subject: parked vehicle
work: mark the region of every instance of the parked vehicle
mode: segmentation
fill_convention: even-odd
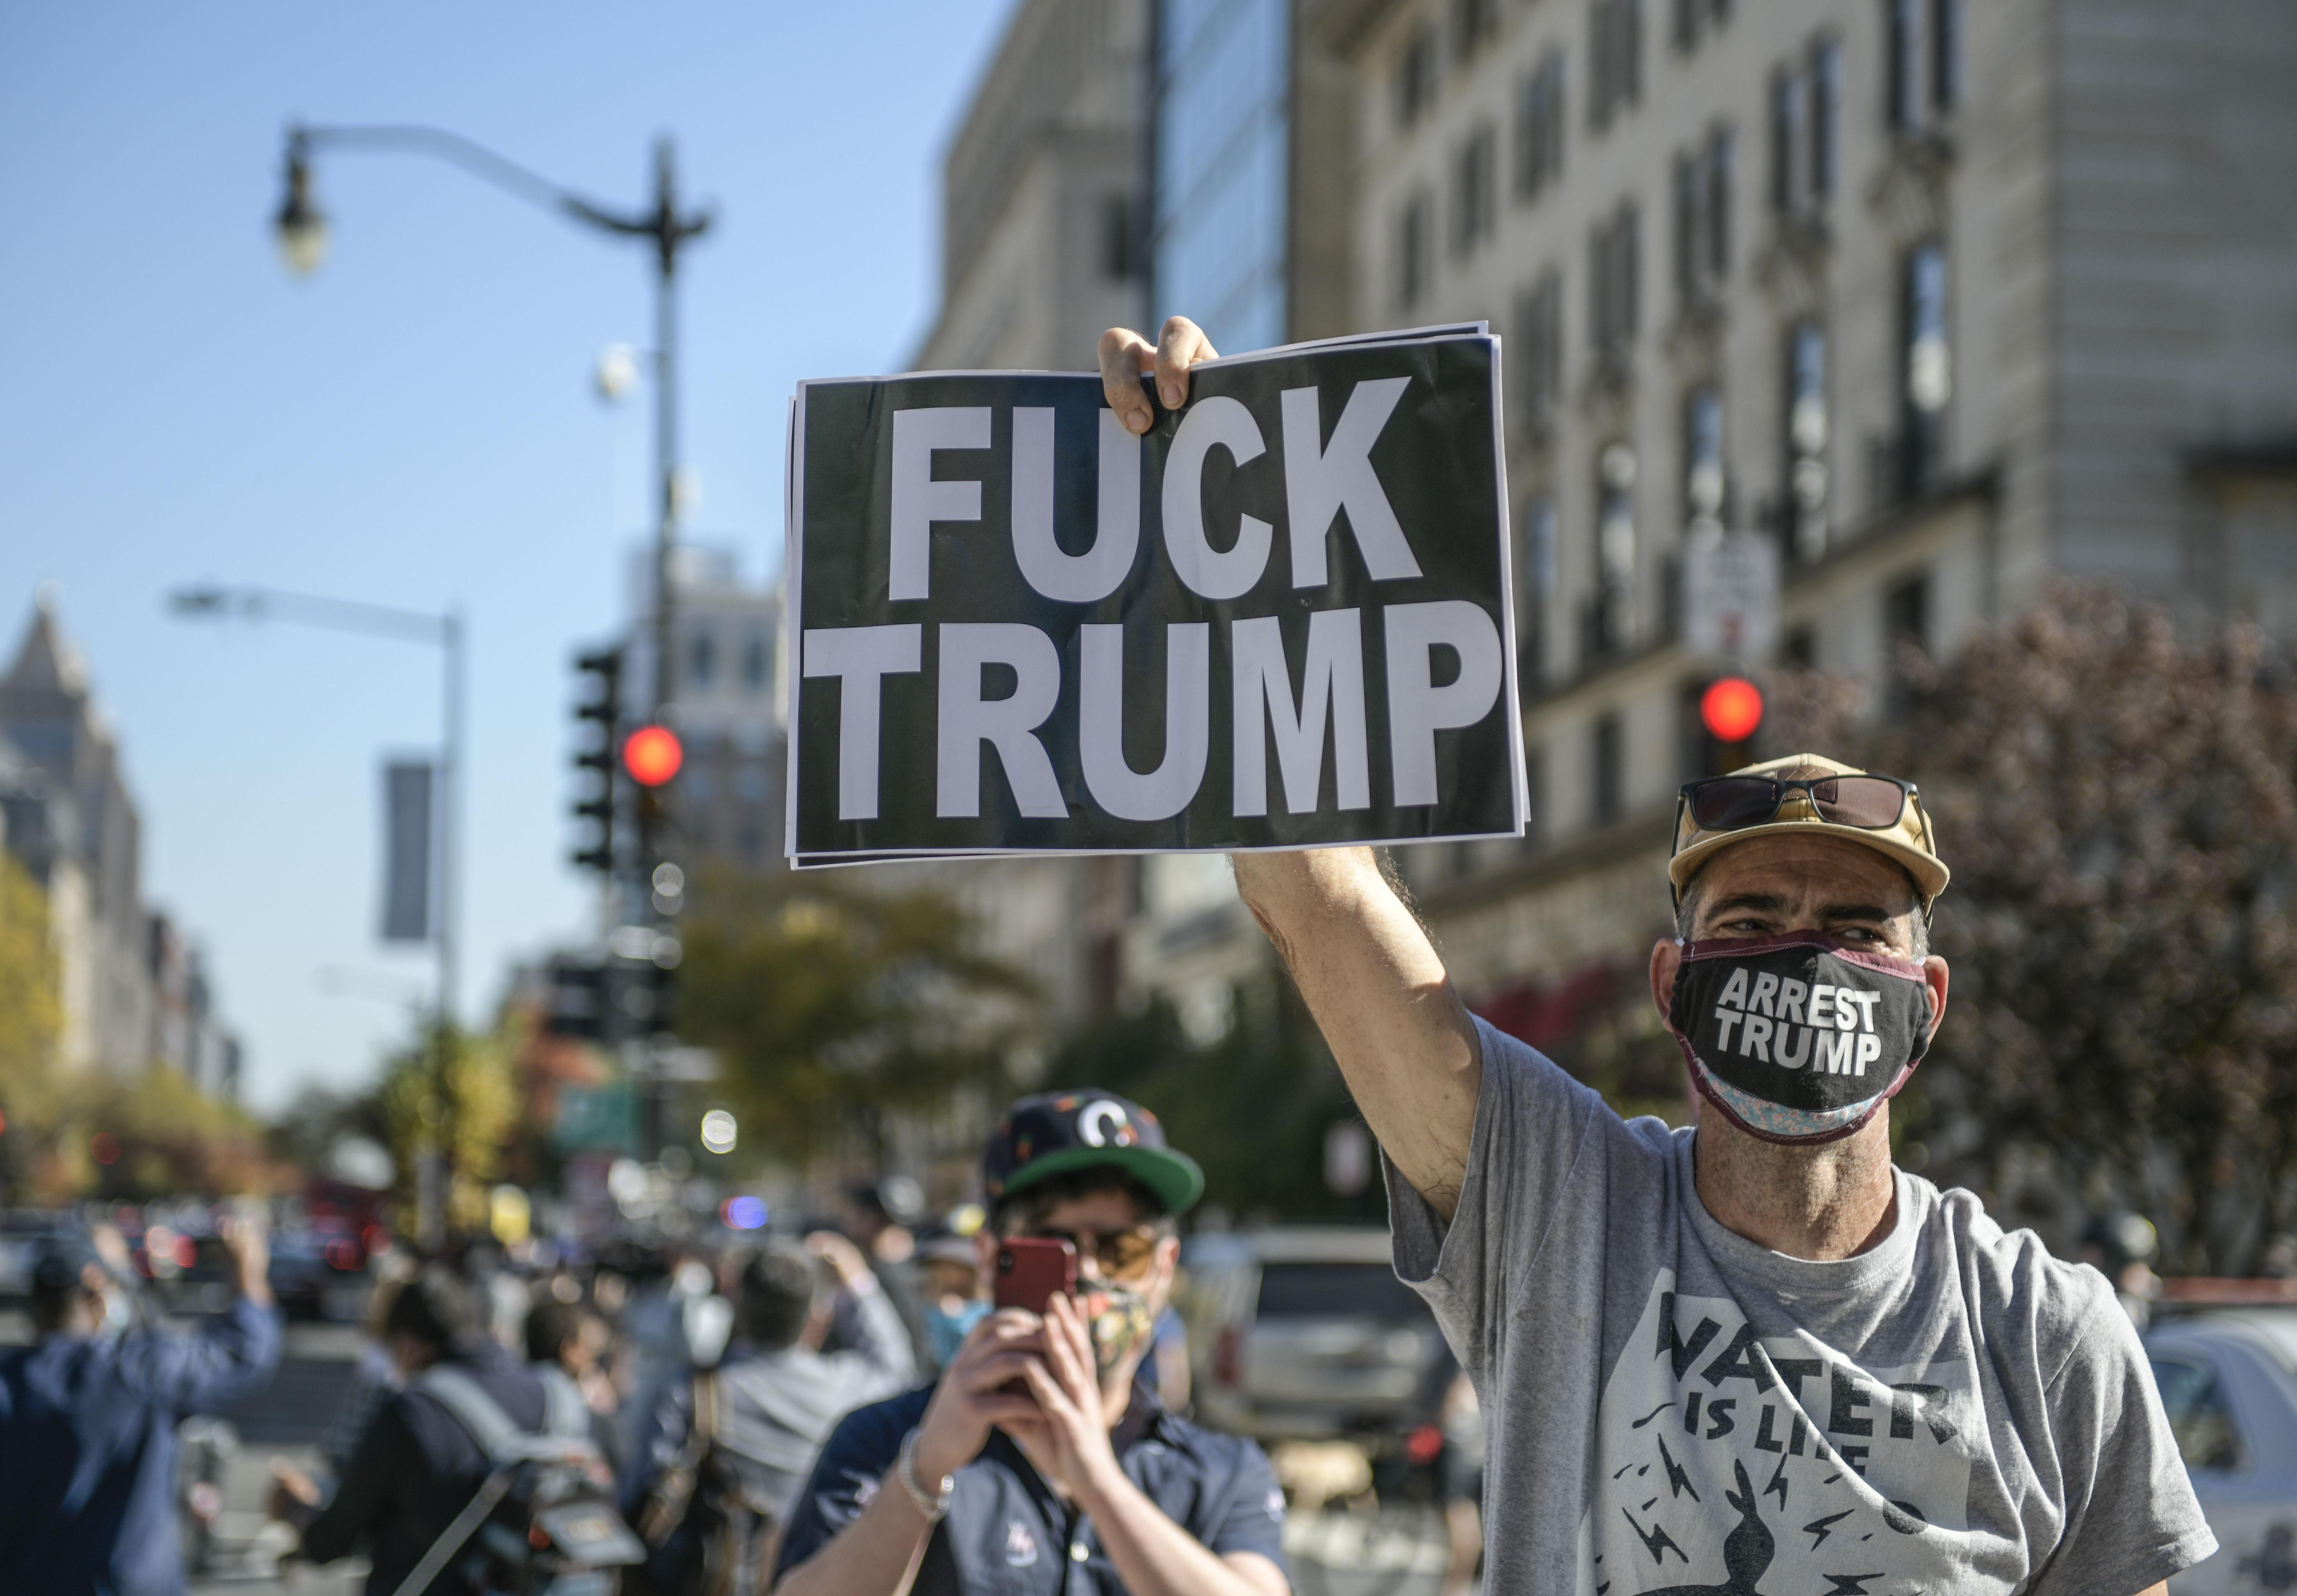
[[[1190,1329],[1192,1383],[1199,1414],[1208,1423],[1268,1441],[1346,1438],[1359,1441],[1374,1455],[1397,1451],[1433,1414],[1449,1359],[1430,1310],[1393,1274],[1388,1232],[1372,1227],[1286,1227],[1190,1238],[1181,1255],[1187,1280],[1182,1310]]]
[[[2197,1497],[2221,1548],[2218,1553],[2170,1583],[2174,1596],[2297,1590],[2297,1305],[2203,1306],[2157,1319],[2145,1338],[2158,1386]]]
[[[0,1213],[0,1296],[19,1296],[29,1292],[31,1271],[50,1238],[70,1233],[78,1228],[70,1213],[27,1209]]]

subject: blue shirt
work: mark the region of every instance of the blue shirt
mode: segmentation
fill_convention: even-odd
[[[956,1473],[949,1513],[932,1533],[911,1591],[917,1596],[1126,1596],[1116,1568],[1100,1547],[1091,1520],[1057,1496],[1008,1435],[995,1429],[981,1454]],[[1165,1411],[1150,1391],[1136,1384],[1132,1406],[1111,1437],[1125,1476],[1166,1515],[1216,1555],[1256,1551],[1283,1569],[1284,1499],[1265,1456],[1253,1442],[1196,1427]],[[903,1436],[919,1423],[934,1392],[930,1386],[852,1412],[832,1432],[781,1543],[777,1579],[814,1554],[858,1518],[895,1462]]]
[[[177,1423],[187,1414],[222,1407],[258,1391],[270,1380],[281,1352],[281,1329],[276,1311],[240,1299],[226,1316],[188,1334],[150,1328],[96,1337],[50,1333],[32,1346],[0,1353],[0,1589],[14,1596],[177,1596],[185,1587],[174,1507]]]

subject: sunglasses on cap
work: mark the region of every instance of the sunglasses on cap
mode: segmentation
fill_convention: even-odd
[[[1726,832],[1765,825],[1778,817],[1790,794],[1800,790],[1820,820],[1862,829],[1886,830],[1898,827],[1908,802],[1913,802],[1928,845],[1929,827],[1914,784],[1883,776],[1856,774],[1788,779],[1747,775],[1714,777],[1684,784],[1678,795],[1677,833],[1680,837],[1682,816],[1686,810],[1700,832]]]

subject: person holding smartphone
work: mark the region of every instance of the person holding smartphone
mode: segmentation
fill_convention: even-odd
[[[1203,1174],[1191,1158],[1169,1147],[1154,1115],[1112,1093],[1089,1089],[1028,1096],[1013,1106],[989,1140],[982,1172],[992,1214],[977,1238],[982,1272],[997,1284],[998,1308],[973,1329],[935,1384],[849,1414],[829,1438],[784,1536],[774,1589],[782,1596],[1289,1596],[1281,1539],[1285,1502],[1267,1459],[1252,1442],[1202,1429],[1167,1412],[1138,1374],[1169,1296],[1179,1253],[1175,1220],[1202,1196]]]

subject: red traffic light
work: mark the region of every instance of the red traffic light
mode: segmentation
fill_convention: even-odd
[[[672,779],[681,767],[683,759],[682,746],[676,734],[663,726],[648,725],[633,731],[622,745],[622,760],[627,774],[640,786],[648,788],[660,787]]]
[[[1758,687],[1743,678],[1727,677],[1717,679],[1706,688],[1700,701],[1700,714],[1707,732],[1725,745],[1744,742],[1761,724],[1765,705]]]

